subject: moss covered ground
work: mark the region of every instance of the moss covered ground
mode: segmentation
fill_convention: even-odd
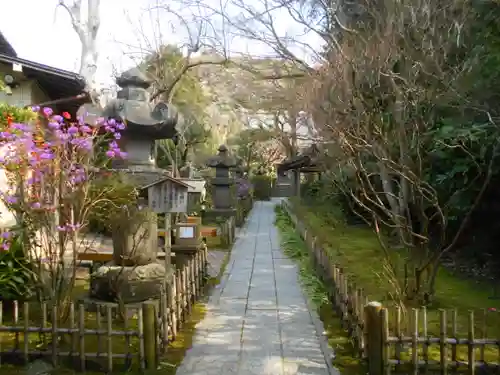
[[[331,217],[325,221],[325,210],[320,207],[309,207],[293,202],[294,210],[310,232],[317,236],[319,243],[325,248],[333,262],[340,266],[356,286],[362,288],[369,300],[382,302],[386,306],[391,307],[392,303],[390,296],[392,288],[383,276],[384,254],[376,236],[370,228],[359,226],[349,226]],[[460,277],[443,268],[438,273],[436,286],[437,290],[433,303],[426,307],[428,336],[439,337],[440,331],[439,311],[443,309],[448,311],[447,331],[450,336],[452,327],[451,320],[452,311],[456,309],[458,337],[466,339],[469,327],[469,311],[475,311],[475,322],[474,326],[476,339],[484,337],[491,339],[500,339],[500,301],[493,298],[493,286]],[[332,322],[328,325],[331,345],[344,347],[345,340],[340,333],[333,317]],[[485,347],[484,355],[486,362],[498,363],[498,347],[494,345]],[[430,360],[439,360],[440,353],[438,345],[431,345],[428,351]],[[461,344],[458,348],[458,360],[467,361],[467,347]],[[347,356],[345,360],[336,359],[340,367],[352,367]],[[326,305],[321,305],[323,319],[329,319]],[[397,260],[398,254],[396,250],[391,253],[395,264],[403,264]],[[390,314],[389,319],[390,327],[394,328],[394,317]],[[423,322],[419,321],[419,334],[423,335],[422,327]],[[481,355],[480,349],[476,347],[476,358],[479,359]],[[337,353],[337,359],[344,350],[340,349]],[[410,328],[407,323],[403,330]]]

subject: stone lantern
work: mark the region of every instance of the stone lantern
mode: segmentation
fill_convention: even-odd
[[[99,268],[93,275],[91,282],[91,297],[114,301],[119,299],[124,302],[136,302],[158,297],[166,281],[170,280],[172,272],[170,264],[170,254],[165,250],[166,261],[162,262],[157,259],[158,241],[157,214],[170,212],[178,206],[186,207],[183,200],[179,206],[179,197],[187,197],[187,185],[167,176],[164,170],[156,167],[155,152],[155,140],[172,138],[176,136],[177,113],[174,108],[165,103],[151,104],[148,89],[152,82],[136,67],[125,72],[117,79],[117,83],[121,88],[116,99],[111,101],[103,110],[102,117],[123,122],[125,127],[118,142],[121,149],[127,153],[127,159],[114,162],[113,168],[123,174],[129,183],[135,186],[140,193],[136,206],[125,208],[122,216],[115,221],[112,235],[113,245],[113,261]]]
[[[213,187],[213,214],[220,216],[229,216],[234,215],[235,211],[231,188],[234,182],[229,173],[231,169],[237,166],[237,160],[230,155],[226,146],[222,144],[218,149],[218,154],[208,160],[207,165],[210,167],[215,168],[215,178],[212,179],[211,183]]]

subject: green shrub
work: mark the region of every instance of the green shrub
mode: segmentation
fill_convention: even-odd
[[[105,234],[111,234],[111,226],[118,216],[122,215],[123,206],[128,206],[135,203],[137,198],[137,192],[134,186],[129,183],[123,175],[113,173],[109,173],[100,178],[96,179],[91,186],[90,194],[91,198],[94,203],[89,214],[89,229],[94,232]]]
[[[256,200],[270,200],[272,191],[272,177],[265,175],[254,175],[251,180],[253,187],[253,195]]]
[[[3,251],[0,252],[0,300],[5,301],[23,300],[29,298],[32,289],[30,286],[31,276],[32,276],[29,263],[23,252],[23,248],[20,237],[15,236],[12,240],[9,250]]]
[[[0,128],[3,129],[11,122],[16,123],[29,123],[37,118],[37,114],[30,109],[22,108],[17,107],[9,105],[5,103],[0,103]]]
[[[245,220],[253,206],[253,201],[252,197],[245,197],[247,198],[242,198],[238,199],[236,206],[236,225],[237,227],[241,227],[244,223]]]
[[[301,186],[301,197],[306,204],[312,206],[321,211],[326,221],[333,223],[345,221],[350,224],[356,224],[365,223],[352,210],[353,203],[352,198],[339,189],[338,184],[333,180],[334,176],[329,176],[316,181],[303,183]]]

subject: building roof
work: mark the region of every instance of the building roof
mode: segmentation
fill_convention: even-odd
[[[55,100],[65,98],[72,97],[82,93],[85,88],[85,81],[83,77],[76,73],[52,67],[24,59],[18,57],[16,52],[12,46],[0,31],[0,62],[8,64],[17,64],[21,65],[23,69],[23,73],[26,78],[36,80],[51,100]],[[40,104],[38,103],[30,103],[33,104]]]
[[[282,171],[295,170],[301,170],[305,172],[312,172],[319,171],[320,167],[318,164],[318,158],[320,154],[320,150],[316,144],[312,144],[312,145],[306,148],[299,154],[293,157],[287,159],[281,163],[277,165],[278,170]]]
[[[188,191],[188,193],[202,193],[206,190],[205,186],[207,182],[203,179],[196,179],[180,178],[179,180],[184,183],[185,183],[189,186]]]
[[[0,53],[11,56],[16,57],[17,57],[17,53],[12,46],[1,32],[0,33]]]
[[[27,78],[36,80],[40,85],[52,101],[53,100],[77,95],[82,93],[85,87],[85,80],[79,74],[59,69],[20,58],[0,53],[0,62],[23,65],[23,73]]]
[[[155,181],[143,186],[140,186],[140,189],[144,190],[168,181],[169,181],[181,187],[189,189],[190,186],[183,181],[180,180],[169,176],[163,175],[161,178]]]

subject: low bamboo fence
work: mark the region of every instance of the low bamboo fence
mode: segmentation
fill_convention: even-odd
[[[468,312],[467,333],[459,332],[457,322],[457,310],[439,310],[439,336],[432,336],[428,331],[427,309],[411,309],[405,313],[401,308],[385,308],[379,302],[369,301],[362,288],[356,287],[343,270],[331,260],[329,255],[317,242],[317,238],[309,232],[304,223],[299,220],[288,201],[282,200],[282,207],[289,216],[296,229],[305,242],[317,272],[327,287],[330,301],[349,336],[358,355],[367,361],[370,375],[389,374],[400,369],[406,374],[415,374],[434,370],[442,374],[465,372],[472,375],[479,373],[500,373],[500,338],[486,338],[486,321],[492,315],[486,310]],[[497,352],[496,361],[487,362],[486,350]],[[430,358],[430,350],[438,353],[439,360]],[[477,336],[476,329],[479,323],[481,333]]]
[[[80,371],[86,371],[89,360],[98,360],[104,371],[109,373],[115,370],[115,361],[120,360],[126,369],[136,364],[142,370],[157,368],[160,359],[168,350],[170,342],[176,340],[179,330],[190,316],[194,304],[203,293],[207,274],[207,249],[205,248],[191,255],[185,255],[186,261],[176,269],[175,275],[158,300],[122,306],[116,303],[84,302],[72,302],[65,307],[69,317],[62,322],[58,319],[61,307],[31,302],[13,302],[8,313],[3,314],[4,309],[0,301],[0,364],[13,358],[27,364],[33,359],[42,357],[48,359],[54,367],[68,360],[78,364]]]
[[[253,206],[253,200],[252,196],[247,196],[249,197],[244,197],[238,198],[236,206],[236,212],[235,223],[236,227],[242,227],[244,224],[246,218],[251,210]]]

